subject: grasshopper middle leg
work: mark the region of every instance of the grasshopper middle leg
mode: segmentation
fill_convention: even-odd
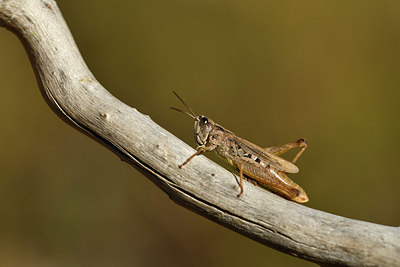
[[[240,191],[238,195],[236,196],[239,197],[242,195],[244,190],[243,189],[243,170],[242,166],[238,166],[240,174],[240,181],[239,185],[240,187]]]

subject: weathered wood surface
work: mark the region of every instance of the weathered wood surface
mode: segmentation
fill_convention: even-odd
[[[99,84],[84,62],[69,30],[55,2],[51,0],[0,0],[0,24],[18,35],[23,43],[30,58],[43,96],[51,107],[62,119],[103,144],[123,159],[139,169],[176,202],[249,238],[292,255],[325,265],[376,266],[400,266],[400,228],[380,225],[349,219],[312,209],[283,199],[269,192],[245,182],[245,194],[237,199],[238,185],[231,173],[201,155],[182,169],[176,167],[195,151],[155,123],[147,116],[128,106],[113,96]]]

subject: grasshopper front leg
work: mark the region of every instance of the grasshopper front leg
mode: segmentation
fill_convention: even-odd
[[[197,155],[202,153],[203,152],[207,150],[203,147],[199,147],[196,152],[192,155],[184,162],[180,165],[177,166],[180,168],[181,168],[185,165]]]

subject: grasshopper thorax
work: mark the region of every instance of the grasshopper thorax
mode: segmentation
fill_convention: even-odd
[[[215,123],[210,119],[202,115],[199,116],[195,118],[194,127],[194,135],[196,143],[200,146],[204,146],[207,142],[209,137],[210,132],[213,130]]]

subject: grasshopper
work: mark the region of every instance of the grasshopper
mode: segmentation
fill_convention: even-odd
[[[172,107],[172,109],[186,114],[194,119],[194,134],[195,140],[198,146],[195,153],[178,167],[181,168],[198,155],[204,152],[214,151],[228,162],[239,170],[240,178],[240,191],[237,197],[240,197],[243,193],[243,181],[244,175],[257,183],[286,198],[295,202],[304,203],[309,200],[304,190],[289,178],[286,174],[293,174],[298,172],[299,170],[295,163],[307,147],[305,139],[300,139],[294,142],[275,147],[262,148],[248,141],[237,136],[232,132],[226,129],[209,118],[203,115],[197,116],[175,91],[173,92],[189,111],[188,112]],[[300,150],[295,156],[291,162],[284,159],[278,156],[294,148],[300,148]]]

